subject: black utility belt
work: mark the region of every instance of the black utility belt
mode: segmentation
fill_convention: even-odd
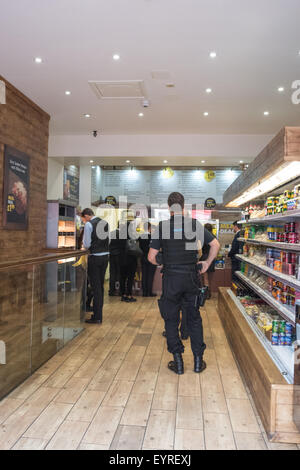
[[[197,265],[164,265],[163,270],[164,273],[174,273],[191,274],[196,273],[197,269]]]

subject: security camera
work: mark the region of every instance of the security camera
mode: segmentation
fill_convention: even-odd
[[[93,131],[93,136],[96,138],[98,134],[98,131],[96,130]]]
[[[146,108],[150,106],[150,104],[149,100],[145,99],[142,101],[142,105],[145,109]]]

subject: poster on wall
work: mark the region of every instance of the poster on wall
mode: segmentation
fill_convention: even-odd
[[[79,167],[75,165],[64,166],[64,182],[63,195],[64,199],[78,203],[79,201]]]
[[[27,230],[28,226],[29,200],[30,168],[30,157],[27,155],[9,146],[5,146],[4,155],[4,181],[3,204],[3,228],[11,230]]]

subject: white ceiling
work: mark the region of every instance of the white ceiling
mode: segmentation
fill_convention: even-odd
[[[274,134],[284,125],[300,125],[300,107],[291,103],[291,83],[300,77],[300,25],[300,0],[0,0],[0,73],[51,115],[51,134],[84,134],[96,129],[108,134]],[[142,111],[140,100],[98,100],[88,84],[88,80],[143,80],[152,106],[144,110],[144,118],[139,118],[138,113]],[[165,88],[168,81],[152,79],[153,71],[168,71],[176,88]],[[214,61],[208,57],[213,49],[219,54]],[[38,65],[33,62],[36,56],[43,57],[43,63]],[[277,88],[281,85],[285,87],[285,92],[279,95]],[[118,62],[112,59],[114,53],[121,54]],[[214,91],[209,95],[204,92],[208,86]],[[82,116],[89,112],[93,117],[88,120]],[[262,116],[265,110],[271,111],[269,117]],[[65,97],[64,90],[71,90],[72,94]],[[208,118],[203,116],[204,111],[210,112]]]

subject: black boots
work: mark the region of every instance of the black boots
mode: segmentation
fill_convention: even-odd
[[[174,361],[170,361],[168,364],[168,368],[174,372],[179,375],[182,375],[184,372],[184,365],[181,353],[173,353]]]
[[[206,369],[206,364],[204,360],[203,362],[202,356],[194,356],[194,372],[199,373],[200,373]]]

